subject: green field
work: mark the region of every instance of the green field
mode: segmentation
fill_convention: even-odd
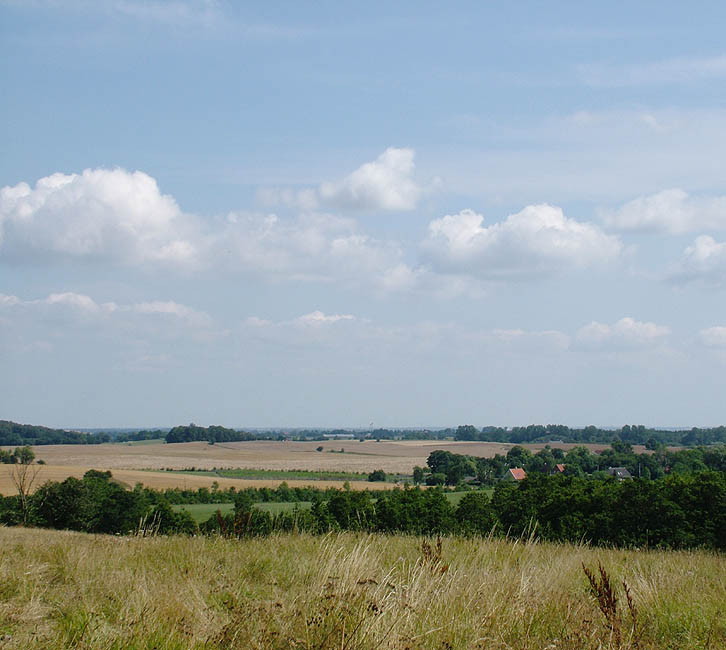
[[[233,512],[234,508],[234,504],[230,503],[221,503],[217,504],[190,504],[174,505],[173,508],[178,511],[183,510],[188,511],[196,522],[199,523],[206,521],[219,509],[224,515]],[[301,502],[263,502],[255,503],[254,507],[274,514],[282,512],[290,512],[296,507],[303,509],[310,508],[312,504],[308,501]],[[455,507],[467,492],[447,492],[446,497]],[[485,490],[491,496],[493,490]]]

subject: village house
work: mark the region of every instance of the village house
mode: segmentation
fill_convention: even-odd
[[[522,468],[513,468],[508,470],[504,477],[504,480],[516,481],[520,481],[526,478],[526,471]]]
[[[608,474],[615,477],[619,480],[625,480],[633,478],[629,471],[623,467],[608,467]]]

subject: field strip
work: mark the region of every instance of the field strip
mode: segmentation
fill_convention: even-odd
[[[131,488],[137,483],[141,483],[145,486],[156,489],[174,488],[195,489],[202,487],[211,487],[215,481],[221,488],[235,487],[239,489],[257,487],[276,487],[282,483],[283,479],[237,479],[202,475],[198,476],[168,472],[158,472],[146,470],[115,469],[111,469],[114,478]],[[92,467],[82,466],[69,466],[41,465],[35,482],[34,489],[48,481],[62,481],[71,476],[79,478]],[[313,480],[292,479],[284,481],[291,487],[342,488],[345,482],[341,480]],[[0,465],[0,494],[7,496],[17,494],[11,479],[12,465]],[[352,490],[379,489],[391,489],[397,485],[390,483],[375,483],[360,481],[351,481],[350,486]]]

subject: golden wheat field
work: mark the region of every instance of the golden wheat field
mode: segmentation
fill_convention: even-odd
[[[434,540],[405,536],[339,534],[322,537],[292,534],[240,541],[217,538],[110,537],[58,531],[0,528],[0,649],[106,648],[310,650],[437,649],[529,649],[664,648],[715,649],[726,647],[726,562],[722,556],[707,553],[611,550],[498,539],[443,539],[439,548]],[[604,607],[594,598],[582,565],[594,572]],[[597,562],[601,562],[611,587],[604,592]]]
[[[128,488],[140,483],[147,487],[155,489],[177,488],[186,489],[209,488],[216,482],[220,488],[275,487],[279,486],[283,479],[239,479],[202,475],[193,475],[137,470],[114,469],[111,470],[114,478]],[[48,481],[62,481],[71,476],[81,478],[91,466],[59,466],[45,465],[33,467],[38,469],[31,491]],[[345,481],[286,479],[286,483],[291,487],[343,488]],[[18,493],[11,477],[11,466],[0,465],[0,495],[12,495]],[[398,484],[392,483],[370,483],[366,481],[350,481],[349,486],[354,490],[377,489],[393,489]],[[97,469],[101,467],[94,464],[93,468]]]

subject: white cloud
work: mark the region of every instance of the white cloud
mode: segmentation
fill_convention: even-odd
[[[230,268],[280,278],[325,282],[342,281],[350,283],[381,283],[388,272],[400,263],[402,252],[396,243],[381,241],[359,232],[355,221],[320,213],[306,214],[294,219],[282,219],[273,214],[235,213],[229,215],[227,226],[213,239],[211,257],[216,265],[225,265]]]
[[[53,293],[44,298],[31,300],[22,300],[15,296],[0,295],[0,309],[21,311],[35,320],[42,319],[43,314],[52,315],[62,312],[68,315],[73,315],[85,319],[91,317],[114,317],[127,320],[130,315],[155,316],[167,316],[193,327],[202,328],[211,326],[211,319],[209,315],[182,304],[171,301],[157,301],[128,304],[118,304],[114,302],[99,303],[88,295],[72,292]]]
[[[708,197],[691,197],[681,189],[670,189],[651,195],[637,198],[627,203],[614,213],[604,214],[603,218],[609,226],[623,230],[665,232],[677,234],[696,230],[713,229],[726,230],[726,196]]]
[[[422,246],[425,255],[435,270],[447,273],[469,273],[489,279],[514,279],[552,272],[567,267],[585,267],[609,261],[617,257],[623,247],[616,237],[607,235],[595,226],[565,217],[560,208],[542,204],[528,206],[518,213],[507,217],[505,221],[485,227],[482,216],[469,209],[433,221],[429,224],[428,235]]]
[[[722,286],[726,283],[726,243],[717,242],[712,236],[703,235],[696,238],[692,245],[687,247],[677,265],[676,269],[670,276],[670,280],[675,283],[702,282],[709,285]]]
[[[128,172],[124,170],[87,169],[80,174],[55,174],[39,179],[33,189],[26,183],[0,189],[0,255],[17,258],[56,255],[91,258],[126,264],[156,262],[189,265],[195,262],[196,248],[190,239],[194,236],[191,221],[183,215],[172,196],[161,194],[155,180],[143,172]]]
[[[339,314],[327,315],[318,310],[312,312],[301,316],[295,319],[296,323],[306,326],[317,326],[319,325],[333,323],[344,320],[355,320],[354,316],[350,314]]]
[[[713,327],[702,329],[699,333],[699,338],[702,344],[707,347],[718,348],[726,348],[726,327],[722,326],[713,326]]]
[[[33,189],[26,183],[0,189],[0,259],[21,264],[29,259],[51,262],[59,256],[134,267],[148,264],[190,269],[212,268],[265,275],[277,279],[356,282],[381,284],[388,271],[400,264],[401,250],[395,243],[380,241],[359,232],[355,220],[314,212],[285,220],[273,214],[231,212],[226,219],[210,219],[206,223],[193,215],[184,214],[171,196],[161,194],[155,180],[143,172],[95,169],[68,175],[57,173],[39,180]]]
[[[100,305],[87,295],[70,292],[50,294],[46,299],[39,301],[34,301],[49,305],[67,306],[83,312],[96,313],[104,312],[109,313],[116,311],[118,307],[115,302],[107,302]]]
[[[690,58],[682,57],[653,62],[615,66],[608,66],[596,64],[588,64],[579,66],[580,75],[587,84],[595,86],[614,87],[682,83],[691,83],[699,81],[721,78],[726,76],[726,54],[712,57]]]
[[[205,313],[191,308],[185,305],[171,301],[153,301],[134,304],[131,308],[134,312],[141,314],[169,316],[183,320],[194,326],[202,327],[211,325],[211,319],[209,315]]]
[[[366,163],[340,181],[322,183],[319,189],[320,198],[323,203],[338,208],[358,210],[380,210],[401,211],[412,210],[416,205],[423,191],[412,178],[414,167],[414,150],[406,148],[388,148],[374,161]]]
[[[13,306],[19,304],[20,300],[17,296],[4,294],[0,294],[0,308],[5,307]]]
[[[646,347],[661,344],[670,333],[670,328],[650,322],[643,322],[637,321],[630,317],[624,317],[612,325],[605,324],[594,321],[580,329],[577,333],[577,340],[582,344],[595,347]]]

